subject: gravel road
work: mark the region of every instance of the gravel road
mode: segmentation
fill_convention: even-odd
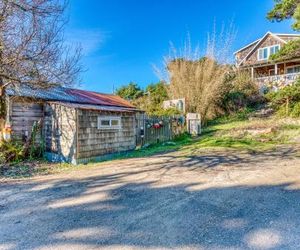
[[[190,156],[177,152],[151,157],[116,161],[98,164],[87,168],[59,174],[17,181],[9,180],[0,184],[0,249],[167,249],[299,249],[300,243],[300,159],[296,150],[291,148],[280,148],[274,151],[254,154],[232,151],[206,151]]]

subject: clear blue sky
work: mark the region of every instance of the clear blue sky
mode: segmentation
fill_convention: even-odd
[[[67,43],[81,43],[83,50],[83,58],[82,62],[86,69],[82,74],[82,84],[80,88],[102,92],[109,93],[114,89],[131,81],[136,82],[143,87],[152,82],[157,82],[158,78],[154,72],[152,65],[161,65],[163,56],[168,54],[170,41],[177,47],[182,47],[188,32],[191,37],[192,44],[205,45],[207,38],[207,33],[211,31],[215,22],[217,27],[234,19],[234,24],[238,31],[236,40],[233,49],[237,49],[258,38],[263,35],[269,30],[273,32],[284,33],[291,32],[290,22],[276,23],[271,23],[265,18],[267,11],[273,7],[273,0],[216,0],[210,1],[188,0],[71,0],[69,11],[69,22],[66,28]]]

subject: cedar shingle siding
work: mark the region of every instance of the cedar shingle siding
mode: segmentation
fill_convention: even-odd
[[[258,55],[257,54],[259,49],[262,48],[271,46],[276,45],[280,45],[280,47],[284,46],[285,43],[291,40],[298,39],[300,38],[300,35],[278,34],[274,34],[270,32],[268,32],[264,37],[256,41],[235,53],[236,61],[237,65],[246,67],[252,65],[260,64],[268,62],[267,61],[267,60],[263,61],[259,61],[258,59]],[[241,61],[243,63],[240,65]]]
[[[75,163],[86,162],[92,160],[97,160],[112,154],[134,149],[136,146],[136,116],[140,111],[134,108],[131,104],[117,96],[103,94],[79,90],[59,88],[57,89],[36,90],[30,91],[27,86],[23,91],[17,91],[9,90],[6,94],[10,108],[7,120],[10,120],[12,127],[12,136],[16,139],[25,141],[30,135],[34,122],[41,122],[41,126],[40,133],[37,139],[44,141],[46,152],[46,157],[53,161],[59,161]],[[106,127],[98,127],[98,117],[106,118],[113,117],[120,121],[118,126]]]

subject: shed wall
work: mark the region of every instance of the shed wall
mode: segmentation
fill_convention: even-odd
[[[45,143],[47,155],[50,160],[56,161],[75,162],[76,158],[76,146],[77,142],[76,125],[76,118],[77,114],[75,109],[56,104],[46,104],[45,109],[45,120],[44,124],[45,136]]]
[[[24,140],[25,138],[26,137],[31,135],[32,128],[34,123],[37,122],[42,121],[44,117],[43,103],[41,103],[30,101],[24,101],[16,99],[16,100],[11,99],[9,102],[10,108],[9,107],[11,125],[12,127],[12,137],[15,139],[20,140]],[[41,135],[40,133],[38,136],[37,134],[37,139],[40,139]]]
[[[78,110],[78,159],[85,159],[102,156],[102,155],[115,153],[134,149],[136,145],[136,124],[135,113],[123,112],[92,111],[88,110]],[[98,129],[98,116],[103,117],[116,116],[121,118],[121,129]]]

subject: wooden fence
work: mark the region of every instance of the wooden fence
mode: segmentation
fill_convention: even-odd
[[[178,135],[182,134],[186,131],[185,118],[181,116],[163,117],[151,117],[144,114],[137,115],[136,125],[137,123],[137,145],[153,144],[156,143],[169,141],[173,139]]]

